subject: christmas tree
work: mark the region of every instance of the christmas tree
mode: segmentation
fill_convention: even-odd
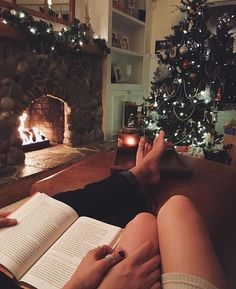
[[[145,105],[143,122],[145,134],[150,137],[154,136],[158,130],[163,129],[166,133],[167,139],[177,146],[188,145],[199,147],[219,150],[223,148],[222,137],[218,136],[215,130],[215,124],[217,120],[217,112],[226,102],[224,90],[226,89],[226,82],[235,83],[235,71],[236,65],[233,50],[233,41],[230,33],[231,25],[233,18],[226,15],[222,18],[215,34],[212,34],[207,27],[207,20],[204,13],[207,0],[181,0],[181,6],[177,8],[185,15],[184,20],[177,25],[172,27],[173,33],[166,37],[165,41],[157,42],[158,46],[156,50],[158,51],[159,66],[154,74],[154,79],[152,83],[150,96],[145,99]],[[231,86],[235,88],[231,95],[231,102],[236,103],[236,97],[235,86]],[[233,79],[228,79],[230,74]]]

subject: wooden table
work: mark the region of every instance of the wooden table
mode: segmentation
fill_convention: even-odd
[[[219,257],[229,278],[236,278],[231,276],[231,271],[234,265],[231,257],[236,255],[236,247],[234,242],[236,239],[236,229],[235,225],[236,215],[236,169],[216,162],[185,156],[181,156],[185,163],[194,170],[191,177],[170,177],[164,176],[155,191],[149,197],[148,205],[156,212],[164,202],[170,197],[176,194],[182,194],[191,198],[200,211],[209,229]],[[83,187],[86,184],[100,180],[110,175],[110,166],[114,159],[114,151],[99,153],[81,161],[78,163],[52,176],[35,183],[32,188],[32,192],[39,191],[52,195],[58,192],[70,190]],[[188,212],[186,212],[186,219],[188,216]]]

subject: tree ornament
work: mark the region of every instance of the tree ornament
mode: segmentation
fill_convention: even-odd
[[[203,136],[203,144],[207,146],[213,144],[214,142],[214,136],[210,133],[204,133]]]
[[[195,22],[191,19],[189,23],[188,30],[188,32],[191,32],[193,28],[194,23]]]
[[[196,73],[192,72],[191,74],[190,72],[189,78],[193,81],[197,80],[196,79],[196,75],[197,77]]]
[[[184,45],[179,48],[179,52],[181,55],[185,54],[188,50],[187,46],[186,45],[185,43]]]
[[[166,50],[162,50],[164,49],[160,50],[159,55],[160,58],[164,60],[166,60],[168,57],[167,53],[166,55]]]
[[[190,64],[189,60],[185,59],[182,64],[182,67],[186,70],[189,68]]]
[[[15,9],[11,9],[10,12],[11,14],[15,16],[17,13]]]
[[[201,91],[202,92],[197,93],[195,97],[199,100],[204,101],[206,104],[210,102],[211,101],[210,90],[210,86],[208,85],[206,85],[205,90]]]
[[[177,49],[175,46],[171,48],[169,54],[170,58],[172,58],[172,59],[176,57],[176,53]]]
[[[178,73],[182,73],[182,71],[180,67],[178,66],[177,65],[176,69]]]
[[[189,10],[189,14],[192,15],[196,15],[197,14],[199,9],[197,8],[196,4],[192,4]]]
[[[157,68],[155,72],[155,80],[158,81],[163,81],[161,80],[166,79],[170,77],[171,75],[171,71],[169,70],[167,65],[161,63]]]
[[[222,97],[221,88],[218,88],[217,93],[215,99],[215,101],[219,102],[220,101]]]

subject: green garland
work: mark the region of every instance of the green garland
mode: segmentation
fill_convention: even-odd
[[[41,20],[36,20],[30,15],[24,11],[20,10],[11,9],[9,10],[4,10],[0,15],[0,21],[6,24],[16,27],[22,31],[28,39],[30,44],[33,51],[40,53],[47,53],[56,52],[71,55],[77,55],[81,53],[81,49],[84,44],[92,42],[96,45],[102,48],[104,54],[110,53],[110,49],[107,47],[105,39],[97,38],[90,39],[92,38],[89,34],[90,27],[76,19],[75,19],[70,27],[65,27],[59,31],[54,31],[54,28],[52,24]]]

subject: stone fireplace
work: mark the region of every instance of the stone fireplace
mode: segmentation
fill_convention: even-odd
[[[20,124],[19,117],[24,111],[28,115],[26,123],[28,127],[37,126],[49,140],[53,144],[63,143],[69,146],[78,146],[98,141],[103,141],[102,120],[102,56],[92,54],[82,53],[78,56],[61,55],[53,53],[51,54],[36,54],[24,41],[5,39],[1,39],[0,46],[0,157],[0,168],[6,167],[24,162],[25,156],[22,145],[22,139],[20,138],[18,129]]]

